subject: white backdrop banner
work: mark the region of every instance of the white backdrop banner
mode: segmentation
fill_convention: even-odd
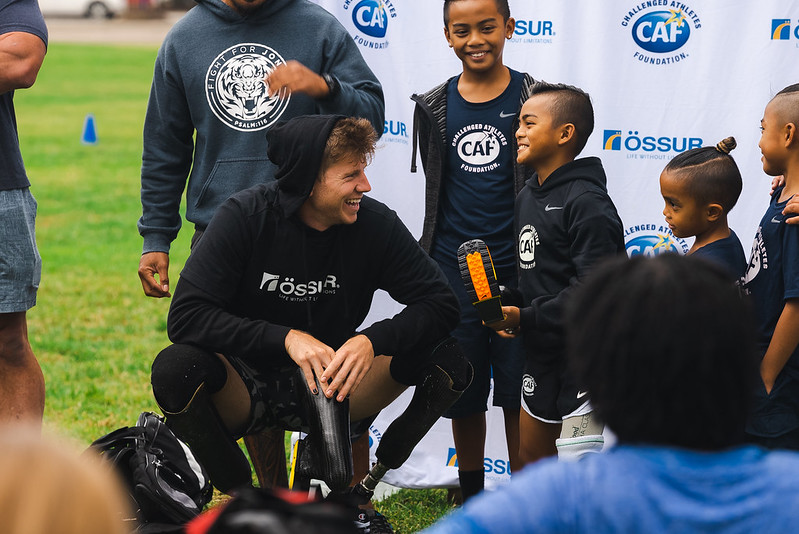
[[[559,0],[510,0],[511,14],[516,20],[515,34],[505,45],[504,62],[510,67],[546,81],[574,84],[590,93],[595,107],[595,129],[582,155],[600,156],[606,169],[609,190],[623,220],[628,254],[653,254],[668,250],[686,252],[691,243],[672,236],[664,222],[658,178],[667,161],[688,148],[711,145],[732,134],[739,143],[733,154],[744,177],[743,193],[728,219],[747,252],[768,199],[770,180],[762,171],[758,147],[759,123],[766,103],[778,90],[799,80],[799,1],[695,0],[687,3],[668,0]],[[413,102],[408,99],[461,72],[461,64],[443,38],[442,0],[315,0],[342,21],[384,87],[386,102],[386,123],[378,152],[367,172],[373,188],[371,195],[393,207],[417,238],[422,232],[424,173],[410,173]],[[389,482],[404,487],[457,486],[456,462],[448,421],[440,421],[402,469],[388,474]],[[500,411],[489,410],[489,439],[485,461],[487,485],[507,480],[507,455]],[[374,441],[408,401],[407,393],[374,423],[371,434]],[[400,306],[381,293],[367,322],[396,314]]]

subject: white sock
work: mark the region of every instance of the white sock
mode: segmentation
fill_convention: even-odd
[[[601,435],[586,435],[572,438],[560,438],[556,440],[556,445],[558,453],[558,457],[560,461],[577,461],[583,456],[590,453],[600,453],[604,445],[604,437]]]

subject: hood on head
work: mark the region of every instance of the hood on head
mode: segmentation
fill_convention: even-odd
[[[282,209],[284,216],[288,217],[295,212],[309,196],[320,171],[325,147],[330,134],[336,123],[344,117],[340,115],[305,115],[280,123],[269,130],[266,135],[268,143],[267,154],[269,158],[278,168],[275,175],[278,185],[277,203]]]

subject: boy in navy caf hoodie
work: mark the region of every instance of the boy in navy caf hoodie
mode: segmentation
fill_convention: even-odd
[[[576,458],[587,452],[600,451],[603,445],[603,424],[594,417],[586,392],[579,390],[565,366],[562,316],[563,304],[577,283],[604,257],[621,254],[625,252],[622,223],[606,189],[606,177],[600,160],[595,157],[575,159],[585,145],[593,129],[593,108],[588,94],[578,88],[562,84],[537,83],[532,90],[532,95],[523,105],[516,137],[518,146],[517,161],[535,170],[515,201],[515,225],[518,247],[519,286],[521,301],[519,306],[502,306],[507,319],[490,325],[504,336],[513,337],[522,333],[527,356],[522,388],[522,410],[520,416],[520,457],[525,464],[556,454],[563,459]]]

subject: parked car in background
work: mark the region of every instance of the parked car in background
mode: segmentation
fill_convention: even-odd
[[[128,8],[128,0],[39,0],[39,6],[44,16],[77,16],[93,18],[110,18],[124,13]]]
[[[172,10],[187,10],[197,5],[197,2],[194,0],[164,0],[162,4],[164,8]]]

